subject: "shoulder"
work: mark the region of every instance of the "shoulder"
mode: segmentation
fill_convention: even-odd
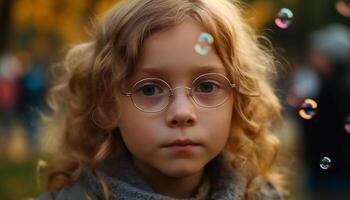
[[[261,188],[259,194],[259,200],[284,200],[284,198],[282,196],[275,187],[274,185],[268,182],[269,183],[264,184]]]
[[[96,200],[97,198],[89,193],[80,183],[76,183],[71,186],[60,190],[56,192],[49,192],[41,195],[34,199],[37,200],[68,200],[85,199],[89,199]]]

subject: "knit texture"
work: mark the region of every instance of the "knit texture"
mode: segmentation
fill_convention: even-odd
[[[118,161],[118,163],[108,162],[104,162],[104,172],[108,172],[108,176],[100,171],[96,172],[103,177],[109,188],[112,200],[122,200],[126,199],[141,200],[173,200],[177,199],[156,193],[153,190],[145,181],[136,169],[131,160],[127,158],[125,158]],[[229,164],[223,155],[219,155],[206,166],[206,171],[208,178],[203,180],[198,189],[196,195],[190,198],[180,199],[183,200],[202,200],[206,199],[235,200],[242,200],[244,195],[247,182],[245,178],[236,173]],[[102,187],[97,178],[92,174],[91,170],[85,169],[82,176],[82,180],[92,195],[97,197],[99,199],[103,199],[104,195]],[[278,200],[282,199],[276,190],[270,185],[261,189],[260,200]]]

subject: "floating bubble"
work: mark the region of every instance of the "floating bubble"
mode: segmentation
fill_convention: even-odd
[[[345,119],[345,123],[344,127],[347,133],[350,133],[350,115]]]
[[[287,8],[281,8],[277,15],[276,19],[275,20],[275,24],[280,28],[284,29],[288,28],[291,23],[293,16],[293,14],[291,10]]]
[[[313,118],[315,116],[317,107],[317,102],[312,99],[305,99],[302,104],[299,110],[299,115],[304,119],[309,120]]]
[[[338,12],[342,15],[346,17],[350,17],[350,0],[338,0],[335,5],[336,8]]]
[[[321,169],[326,170],[331,166],[331,159],[328,157],[323,157],[320,161],[320,165]]]
[[[209,53],[211,46],[210,48],[211,44],[214,42],[213,36],[208,33],[204,32],[202,32],[198,38],[197,42],[194,47],[195,51],[199,54],[201,55],[205,55]]]

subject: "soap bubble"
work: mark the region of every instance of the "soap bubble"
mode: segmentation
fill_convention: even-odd
[[[305,99],[302,104],[300,108],[299,109],[299,116],[303,118],[304,119],[309,120],[313,118],[315,116],[317,107],[318,107],[317,102],[312,99]]]
[[[320,165],[321,169],[326,170],[331,166],[331,159],[327,157],[323,157],[320,161]]]
[[[276,19],[275,20],[275,24],[280,28],[284,29],[288,28],[291,23],[293,16],[293,14],[291,10],[287,8],[281,8],[277,15]]]
[[[338,12],[342,15],[346,17],[350,17],[350,1],[348,0],[338,0],[335,5],[336,8]]]
[[[344,127],[347,133],[350,133],[350,115],[345,119],[345,123]]]
[[[211,44],[214,42],[213,36],[208,33],[204,32],[202,32],[198,38],[197,42],[194,47],[195,51],[199,54],[201,55],[205,55],[209,53],[211,46],[210,48]]]

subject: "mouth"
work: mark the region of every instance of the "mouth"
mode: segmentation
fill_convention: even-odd
[[[174,141],[172,141],[172,142],[165,145],[162,147],[179,147],[194,146],[198,146],[199,144],[189,139],[178,139]]]
[[[195,150],[201,145],[192,143],[190,144],[174,144],[166,146],[165,145],[165,149],[166,149],[174,155],[179,155],[179,154],[183,155],[184,154],[191,154],[195,152]]]
[[[184,138],[186,139],[178,139],[167,144],[163,146],[166,149],[173,155],[190,155],[197,151],[199,146],[200,148],[200,144],[198,142],[194,142],[194,141],[188,138]]]

